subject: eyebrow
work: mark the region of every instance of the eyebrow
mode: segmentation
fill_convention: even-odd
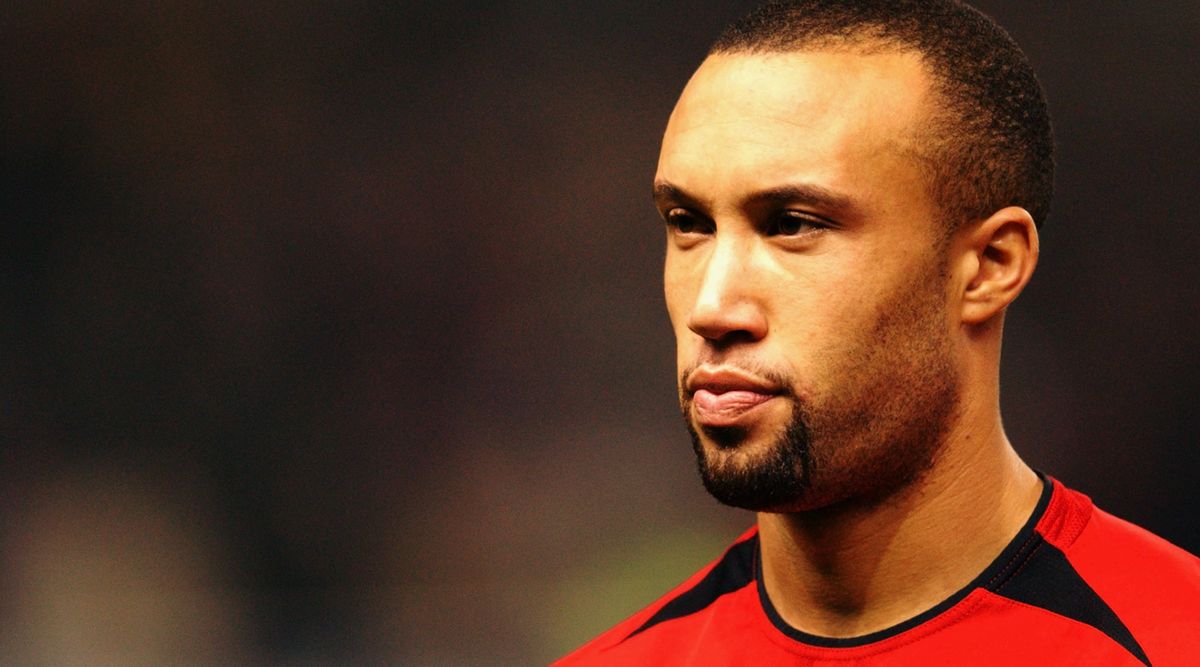
[[[756,204],[800,204],[816,208],[845,217],[856,217],[860,215],[859,208],[850,196],[819,185],[803,183],[796,183],[777,186],[754,192],[744,198],[739,204],[743,207]],[[656,203],[661,206],[671,203],[677,203],[689,205],[699,205],[704,200],[689,193],[680,187],[665,181],[656,181],[653,187],[653,197]]]
[[[699,200],[692,196],[682,189],[668,182],[659,180],[654,182],[653,189],[653,198],[656,204],[661,206],[670,203],[682,203],[692,205],[698,204]]]

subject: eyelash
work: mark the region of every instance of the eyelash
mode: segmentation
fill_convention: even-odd
[[[695,227],[705,226],[705,220],[683,209],[676,208],[669,211],[664,215],[665,223],[677,232],[682,234],[701,233],[710,233],[710,229],[703,232],[698,232]],[[691,225],[691,228],[685,228],[685,225]]]
[[[767,236],[802,236],[820,231],[829,227],[827,222],[815,216],[794,211],[782,211],[770,217],[765,230]],[[711,233],[711,223],[704,219],[684,209],[676,208],[668,211],[664,216],[666,224],[680,234],[704,233]],[[783,224],[807,226],[809,230],[798,229],[794,231],[784,231]]]
[[[772,216],[767,228],[767,234],[771,236],[781,235],[786,236],[801,236],[817,232],[829,226],[824,221],[814,216],[792,211],[785,211]],[[790,232],[783,232],[780,224],[794,224],[809,227],[808,231],[798,230]]]

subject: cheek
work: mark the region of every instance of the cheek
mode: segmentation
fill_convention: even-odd
[[[668,249],[668,254],[664,268],[664,295],[667,312],[677,337],[688,331],[687,326],[687,318],[693,297],[693,288],[691,284],[683,275],[682,268],[677,260],[672,259],[672,251]]]
[[[880,287],[872,281],[853,278],[831,281],[796,293],[777,307],[775,321],[776,343],[798,378],[814,396],[827,394],[832,387],[845,381],[860,370],[875,343],[873,336],[880,320],[881,309],[887,306],[880,301]]]
[[[676,339],[677,367],[681,371],[689,365],[695,357],[694,347],[698,338],[688,327],[687,319],[689,310],[686,284],[682,283],[672,271],[669,262],[664,272],[664,295],[667,312]]]
[[[773,321],[775,332],[791,350],[817,350],[836,346],[838,341],[844,339],[860,327],[865,318],[865,312],[873,309],[872,295],[850,280],[797,286],[781,296],[773,309]]]

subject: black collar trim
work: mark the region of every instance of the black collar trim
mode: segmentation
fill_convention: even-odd
[[[1005,549],[970,583],[935,606],[907,620],[885,629],[856,637],[842,638],[830,638],[804,632],[790,626],[779,614],[768,597],[761,575],[756,577],[759,599],[766,614],[774,626],[787,636],[797,641],[817,647],[838,648],[860,647],[890,638],[927,622],[951,608],[977,588],[992,590],[1006,582],[1042,541],[1034,529],[1047,509],[1053,492],[1053,482],[1039,473],[1043,487],[1038,503],[1024,525]],[[759,565],[761,555],[760,550],[755,553],[755,571],[761,573]]]

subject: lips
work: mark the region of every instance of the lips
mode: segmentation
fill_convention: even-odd
[[[727,368],[717,369],[700,368],[690,375],[685,388],[692,393],[692,407],[696,420],[700,425],[710,427],[724,427],[744,425],[753,418],[755,409],[781,394],[781,388],[770,382],[739,370]]]
[[[774,397],[771,395],[741,390],[729,391],[722,393],[715,393],[706,389],[700,389],[693,395],[693,405],[697,420],[702,424],[708,426],[733,426],[749,411]]]

